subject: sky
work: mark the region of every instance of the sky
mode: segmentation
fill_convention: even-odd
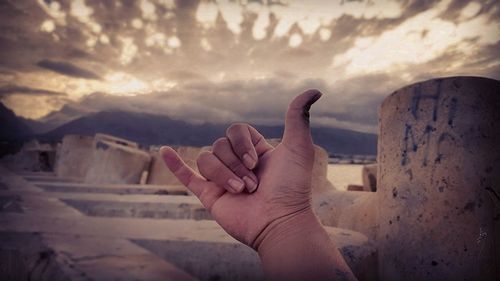
[[[0,101],[23,117],[37,119],[68,104],[77,104],[92,110],[126,110],[166,115],[193,123],[211,122],[215,123],[246,122],[271,125],[282,124],[284,111],[291,98],[309,88],[318,88],[324,95],[312,110],[312,124],[343,128],[366,132],[377,132],[378,108],[383,99],[392,92],[411,83],[443,76],[470,75],[500,79],[500,4],[497,0],[473,1],[451,0],[434,1],[386,0],[263,0],[259,1],[137,0],[74,0],[68,1],[32,0],[1,0],[0,9]]]

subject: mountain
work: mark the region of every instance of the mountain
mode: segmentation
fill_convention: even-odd
[[[160,115],[119,111],[103,111],[81,117],[67,123],[49,132],[38,136],[43,140],[59,140],[66,134],[94,135],[96,133],[105,133],[135,141],[144,145],[159,145],[163,144],[200,146],[209,145],[218,138],[225,135],[228,124],[192,124]],[[325,127],[312,127],[312,133],[315,143],[323,147],[331,154],[376,154],[377,138],[375,134],[362,133],[348,130]],[[283,126],[254,126],[267,138],[281,138],[283,131]]]
[[[0,102],[0,141],[10,141],[24,139],[30,136],[32,132],[28,125],[23,122],[22,118],[18,117],[11,109],[7,108],[4,104]]]
[[[51,112],[38,120],[38,123],[43,125],[37,127],[39,133],[43,132],[47,132],[56,128],[64,124],[86,115],[93,112],[93,111],[77,103],[69,103],[65,105],[59,110]]]

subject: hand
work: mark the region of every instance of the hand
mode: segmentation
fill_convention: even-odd
[[[228,128],[227,137],[214,142],[213,151],[200,154],[198,161],[199,170],[204,177],[194,171],[186,165],[171,147],[162,147],[161,152],[166,164],[179,180],[195,194],[217,222],[233,237],[257,250],[260,244],[267,234],[271,225],[299,214],[308,213],[312,214],[310,201],[311,193],[311,177],[314,158],[314,149],[309,127],[309,110],[311,105],[320,98],[321,94],[318,90],[309,90],[298,96],[290,103],[286,114],[284,135],[281,143],[275,148],[268,144],[262,136],[250,125],[238,124]],[[257,190],[253,193],[242,192],[245,185],[249,191]],[[228,183],[233,179],[233,184]]]

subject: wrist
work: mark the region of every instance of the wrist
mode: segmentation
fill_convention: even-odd
[[[319,232],[324,232],[324,229],[310,207],[307,207],[303,209],[291,214],[275,219],[265,227],[263,231],[259,234],[251,245],[261,256],[266,252],[270,251],[275,247],[287,246],[283,244],[292,243],[296,239],[303,239],[303,238]]]

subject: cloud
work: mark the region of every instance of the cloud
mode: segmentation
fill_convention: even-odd
[[[101,80],[100,76],[93,72],[80,67],[76,66],[71,63],[65,62],[55,61],[44,59],[38,62],[37,61],[37,66],[68,76],[93,80]]]
[[[118,110],[164,115],[177,119],[197,124],[206,123],[219,123],[246,122],[258,125],[283,125],[285,111],[289,103],[294,97],[307,89],[316,88],[324,93],[322,99],[315,104],[311,113],[313,126],[321,126],[342,128],[367,132],[376,132],[378,127],[377,122],[377,111],[382,100],[393,91],[405,85],[387,75],[374,75],[372,76],[342,81],[331,85],[321,79],[309,79],[297,81],[292,77],[244,80],[235,80],[217,83],[205,80],[188,81],[173,88],[171,90],[140,95],[119,97],[103,93],[94,93],[80,100],[79,105],[91,111]]]
[[[356,38],[354,46],[345,52],[334,55],[332,67],[344,67],[346,75],[357,75],[369,73],[385,72],[389,70],[402,73],[412,71],[412,66],[427,63],[444,55],[451,49],[463,54],[462,58],[458,57],[451,63],[456,67],[450,68],[460,68],[462,64],[474,56],[477,49],[496,44],[500,41],[500,29],[498,23],[491,21],[495,9],[479,14],[481,6],[478,2],[473,10],[467,6],[463,8],[456,22],[445,20],[441,16],[448,8],[453,1],[447,0],[439,2],[434,8],[409,18],[395,28],[387,30],[377,36],[360,36]]]
[[[42,89],[33,88],[21,86],[11,85],[8,85],[0,87],[0,97],[3,97],[8,95],[19,94],[25,95],[48,96],[66,96],[66,94],[65,93],[48,90]]]

